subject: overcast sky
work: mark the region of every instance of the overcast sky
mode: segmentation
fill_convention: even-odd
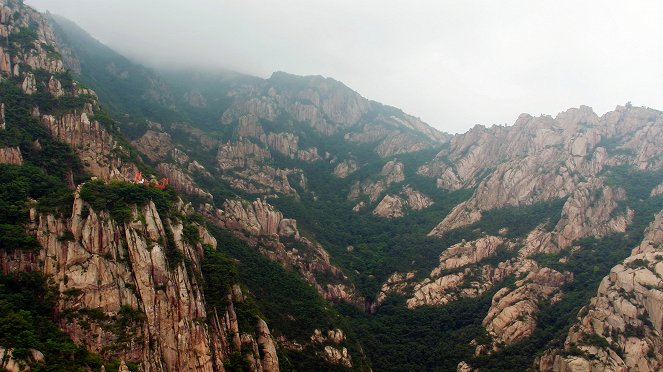
[[[368,98],[398,107],[440,129],[450,132],[463,132],[475,124],[512,124],[520,113],[556,115],[560,111],[583,104],[591,106],[600,114],[628,101],[636,105],[663,109],[663,1],[491,0],[439,0],[435,1],[349,0],[322,1],[300,0],[26,0],[26,4],[70,18],[98,39],[130,58],[150,66],[226,68],[265,77],[278,70],[303,75],[324,75],[341,81]]]

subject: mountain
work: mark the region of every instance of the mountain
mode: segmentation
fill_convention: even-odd
[[[276,72],[266,79],[225,71],[160,71],[146,68],[118,54],[63,17],[36,12],[18,0],[6,0],[0,10],[0,154],[0,351],[3,368],[106,370],[463,370],[658,370],[661,366],[661,228],[663,208],[663,112],[627,104],[600,116],[584,105],[553,116],[521,115],[512,126],[476,127],[463,134],[450,136],[397,109],[367,99],[333,78]]]

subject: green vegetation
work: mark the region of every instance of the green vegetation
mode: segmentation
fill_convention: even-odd
[[[25,163],[29,163],[62,180],[66,180],[69,174],[72,174],[75,182],[80,182],[85,178],[80,161],[69,146],[53,139],[47,129],[36,119],[31,116],[32,107],[37,104],[38,96],[25,96],[13,82],[5,80],[0,82],[0,96],[5,104],[5,117],[7,129],[0,131],[0,147],[10,147],[19,146]],[[51,109],[56,110],[62,109],[57,102],[51,104]],[[42,113],[46,114],[51,113],[42,109]]]
[[[41,169],[31,165],[20,166],[0,164],[0,248],[9,251],[20,249],[34,250],[40,248],[37,240],[32,236],[27,235],[24,224],[28,222],[28,198],[38,200],[36,206],[38,210],[64,215],[71,214],[72,192],[65,187],[59,179],[45,174]]]
[[[334,308],[320,297],[314,288],[302,279],[298,273],[284,269],[278,264],[269,260],[242,241],[234,237],[229,231],[209,226],[210,231],[217,240],[219,251],[236,261],[239,282],[246,286],[251,296],[243,303],[237,304],[235,309],[243,327],[255,325],[255,316],[259,316],[267,321],[274,336],[285,336],[288,340],[306,344],[316,328],[325,330],[339,327],[345,329],[342,318]],[[234,278],[234,269],[230,266],[227,258],[220,257],[216,255],[208,256],[203,263],[203,272],[206,282],[206,299],[213,295],[212,302],[216,307],[225,303],[223,298]],[[322,362],[309,348],[300,353],[279,348],[279,361],[283,370],[292,370],[293,364],[299,370],[330,370],[331,366]],[[356,337],[349,336],[348,347],[353,356],[353,363],[361,367],[364,362]],[[206,276],[211,273],[221,284],[216,285]],[[245,331],[253,332],[253,329],[244,328]],[[212,271],[209,266],[205,269],[205,265],[213,265]]]
[[[27,361],[31,349],[36,349],[44,354],[44,363],[39,363],[31,366],[31,371],[58,371],[62,370],[75,371],[99,370],[102,365],[101,358],[97,355],[89,352],[83,347],[75,345],[65,333],[59,330],[58,326],[51,320],[57,293],[46,285],[45,278],[38,273],[31,272],[14,275],[0,275],[0,345],[6,348],[14,348],[13,356]]]
[[[220,312],[227,304],[227,296],[232,285],[238,282],[238,275],[237,268],[232,260],[222,253],[214,249],[210,246],[204,246],[204,258],[201,266],[201,270],[203,275],[204,287],[204,291],[206,295],[206,304],[211,308],[217,308]]]
[[[119,224],[130,222],[133,216],[131,207],[135,205],[139,207],[144,207],[149,201],[153,201],[161,218],[165,218],[171,215],[172,206],[177,197],[175,192],[170,186],[163,190],[143,185],[117,181],[106,183],[99,181],[90,181],[85,183],[80,192],[81,198],[91,205],[92,208],[97,211],[108,211],[115,222]]]
[[[477,299],[460,300],[442,307],[422,307],[412,310],[403,305],[405,298],[393,296],[387,300],[375,315],[366,314],[349,305],[342,304],[337,308],[345,317],[348,325],[345,329],[357,336],[370,362],[372,369],[376,371],[415,371],[430,370],[453,371],[461,360],[468,360],[473,356],[474,348],[469,342],[476,338],[483,339],[488,338],[481,323],[490,306],[494,290]]]

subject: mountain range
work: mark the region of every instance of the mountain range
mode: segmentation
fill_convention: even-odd
[[[63,17],[39,13],[18,0],[3,0],[0,13],[0,364],[7,370],[201,371],[358,370],[431,370],[654,371],[663,368],[663,112],[629,103],[601,116],[585,105],[551,116],[522,114],[511,126],[476,126],[464,134],[447,134],[398,109],[367,99],[334,78],[276,73],[265,79],[227,71],[152,70],[121,56]]]

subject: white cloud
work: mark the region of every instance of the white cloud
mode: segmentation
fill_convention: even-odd
[[[68,17],[99,39],[124,54],[149,65],[229,68],[266,77],[274,70],[330,76],[342,81],[368,98],[399,107],[443,130],[460,133],[475,124],[512,123],[520,112],[555,114],[569,107],[585,104],[602,113],[630,100],[634,104],[663,108],[663,73],[660,64],[663,54],[663,3],[656,1],[541,1],[521,0],[415,1],[339,0],[332,2],[296,0],[268,1],[246,0],[27,0],[27,4]]]

